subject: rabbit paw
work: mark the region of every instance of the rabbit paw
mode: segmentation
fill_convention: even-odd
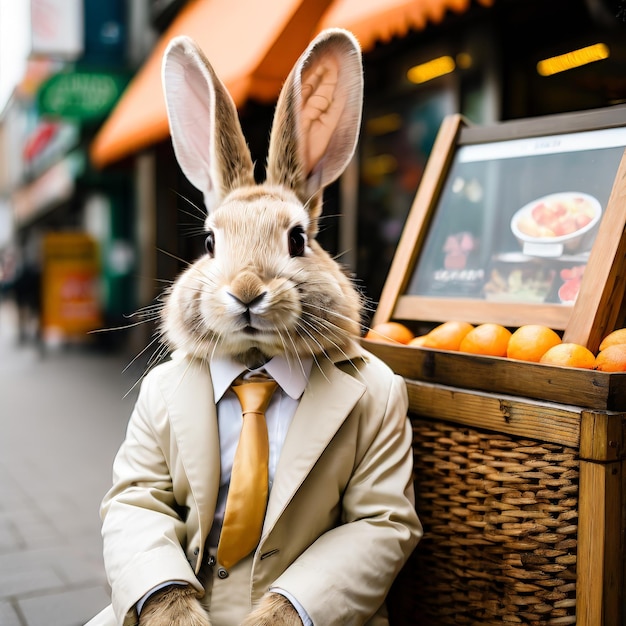
[[[163,588],[148,599],[141,612],[139,619],[139,626],[211,626],[208,616],[196,596],[196,592],[191,586],[175,586]]]
[[[291,603],[283,595],[275,593],[269,593],[263,597],[258,607],[246,617],[240,626],[302,626],[302,622],[297,612]]]

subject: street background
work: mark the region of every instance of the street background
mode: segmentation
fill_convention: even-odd
[[[381,298],[412,206],[419,218],[407,232],[423,250],[398,254],[399,264],[425,259],[427,271],[442,277],[441,289],[456,283],[464,297],[473,288],[477,306],[484,286],[470,275],[499,278],[502,302],[472,307],[475,323],[498,317],[511,285],[524,303],[544,276],[582,270],[590,256],[554,258],[552,272],[536,274],[535,262],[522,266],[529,283],[520,283],[520,246],[509,227],[513,211],[544,194],[573,190],[608,199],[616,171],[598,164],[577,175],[568,162],[516,171],[505,181],[499,164],[452,177],[449,200],[413,203],[443,121],[456,114],[482,132],[495,124],[498,137],[517,136],[528,122],[538,121],[531,134],[576,129],[584,112],[622,128],[626,103],[626,0],[237,0],[0,0],[0,626],[79,626],[109,602],[101,555],[99,504],[110,483],[112,462],[131,412],[146,354],[125,373],[125,368],[150,340],[144,325],[84,342],[89,330],[134,324],[133,310],[149,316],[158,293],[205,250],[203,194],[187,180],[174,159],[160,77],[163,52],[173,37],[186,34],[197,42],[232,95],[260,179],[266,157],[270,126],[279,90],[299,55],[320,30],[337,26],[352,31],[363,49],[364,107],[357,154],[343,177],[326,189],[318,242],[356,278],[373,312]],[[408,315],[420,334],[452,316],[466,319],[463,305],[435,320],[431,304]],[[454,585],[434,567],[444,590],[441,607],[449,612],[448,592],[468,579],[455,561]],[[469,577],[467,608],[480,624],[473,573]],[[443,184],[429,187],[437,176],[429,175],[425,193],[438,193]],[[516,603],[507,620],[526,619]],[[439,246],[434,226],[445,223]],[[559,283],[551,292],[560,310]],[[556,130],[544,115],[561,120]],[[424,218],[418,237],[413,227]],[[589,189],[578,187],[588,177]]]
[[[135,368],[122,372],[129,361],[118,353],[106,354],[84,347],[47,350],[43,355],[34,345],[18,346],[15,313],[10,301],[0,302],[0,495],[0,626],[80,626],[109,602],[108,587],[102,563],[99,510],[99,504],[111,481],[112,460],[123,436],[136,394],[136,389],[125,397],[139,373]]]

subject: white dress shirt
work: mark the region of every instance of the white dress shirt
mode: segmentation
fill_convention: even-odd
[[[220,486],[213,527],[209,535],[208,542],[210,547],[216,547],[224,515],[227,495],[234,457],[242,424],[241,406],[230,386],[239,377],[247,378],[256,373],[263,372],[276,381],[278,386],[265,413],[269,442],[269,488],[271,489],[279,457],[287,432],[307,383],[313,360],[309,357],[295,363],[279,355],[257,370],[249,370],[239,362],[229,358],[215,358],[210,361],[210,369],[214,390],[214,398],[217,408],[221,461],[221,473]]]

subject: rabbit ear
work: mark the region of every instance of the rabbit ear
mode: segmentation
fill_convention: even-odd
[[[182,171],[193,185],[204,193],[208,211],[231,190],[247,184],[254,184],[253,163],[242,132],[235,105],[230,95],[204,55],[191,38],[180,36],[171,41],[164,55],[162,75],[169,123],[175,154]]]
[[[328,29],[319,34],[299,59],[288,77],[280,95],[271,134],[268,160],[267,177],[269,183],[285,185],[295,191],[305,205],[316,193],[338,178],[347,166],[355,150],[360,127],[363,92],[363,81],[360,46],[352,34],[340,29]]]

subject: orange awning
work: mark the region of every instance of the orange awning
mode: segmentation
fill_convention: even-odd
[[[429,23],[440,23],[448,10],[457,13],[467,12],[473,0],[335,0],[320,22],[318,30],[330,27],[340,27],[348,29],[356,36],[364,51],[372,48],[376,41],[388,41],[395,36],[405,36],[409,30],[421,30]],[[482,6],[492,6],[495,0],[477,0]]]
[[[470,8],[472,0],[263,0],[189,0],[155,47],[145,64],[131,82],[110,116],[103,125],[91,146],[90,152],[91,160],[96,167],[103,167],[168,137],[169,130],[161,81],[161,64],[164,51],[170,39],[184,33],[197,41],[228,88],[238,107],[249,97],[266,103],[274,101],[285,78],[298,57],[319,30],[335,26],[347,28],[353,32],[365,50],[371,48],[377,40],[386,41],[395,36],[403,36],[411,29],[422,29],[430,22],[441,22],[448,10],[460,13]],[[476,0],[480,5],[491,6],[495,0]]]
[[[196,40],[229,90],[238,107],[249,97],[270,103],[275,99],[283,82],[295,61],[313,37],[316,26],[331,0],[269,0],[261,2],[246,0],[190,0],[180,12],[155,47],[144,65],[132,80],[110,116],[103,125],[91,146],[90,157],[95,167],[102,167],[168,137],[169,129],[161,83],[161,64],[164,51],[172,37],[185,34]]]

